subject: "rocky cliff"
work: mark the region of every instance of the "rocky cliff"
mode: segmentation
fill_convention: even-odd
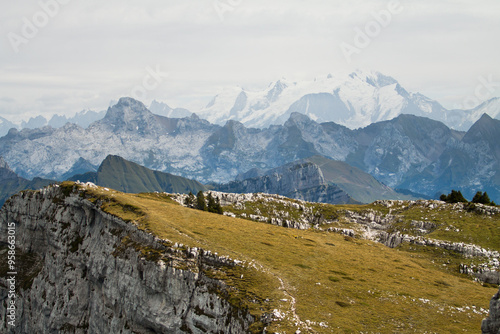
[[[0,332],[5,333],[238,333],[248,332],[256,319],[245,310],[239,309],[228,302],[227,286],[222,282],[206,275],[207,271],[214,272],[238,265],[233,261],[215,256],[208,251],[176,245],[138,229],[133,222],[126,222],[102,211],[99,206],[66,188],[54,186],[38,192],[27,191],[13,197],[7,201],[0,212],[0,237],[2,257],[7,257],[8,228],[15,232],[16,252],[15,270],[16,308],[14,326],[9,325],[8,308],[10,288],[13,282],[8,280],[7,272],[12,271],[3,260],[0,270]]]
[[[481,328],[483,334],[500,334],[500,289],[499,292],[493,296],[490,302],[490,310],[489,317],[483,320]]]
[[[215,188],[219,191],[230,193],[260,193],[277,194],[292,198],[315,202],[319,202],[336,204],[355,203],[356,201],[352,199],[350,195],[336,185],[327,183],[319,166],[311,162],[297,162],[267,171],[265,175],[250,178],[239,181],[234,181],[226,184],[218,185]]]

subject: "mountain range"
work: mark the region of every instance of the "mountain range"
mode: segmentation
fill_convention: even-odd
[[[266,128],[272,125],[282,125],[294,111],[305,115],[317,122],[334,122],[352,129],[362,128],[376,122],[392,119],[402,114],[411,114],[437,120],[456,130],[466,131],[485,113],[494,118],[500,119],[500,97],[492,98],[471,109],[446,109],[440,103],[421,94],[407,91],[396,79],[378,72],[358,70],[349,74],[341,75],[328,75],[311,80],[291,81],[284,78],[271,83],[263,90],[248,90],[241,87],[225,87],[203,108],[194,111],[198,116],[214,124],[223,125],[229,120],[239,121],[247,127]],[[26,128],[33,129],[48,126],[59,128],[70,122],[86,129],[92,123],[105,117],[105,111],[96,112],[89,110],[84,110],[71,117],[55,115],[48,119],[40,115],[17,124],[0,117],[0,136],[6,135],[11,128],[22,129]],[[153,100],[148,109],[155,114],[171,118],[180,118],[192,116],[193,111],[183,108],[172,108],[166,103]]]
[[[320,156],[315,156],[288,164],[280,167],[265,171],[254,169],[239,175],[236,180],[225,184],[213,184],[206,186],[196,181],[166,173],[152,170],[117,156],[108,155],[95,172],[73,175],[67,180],[86,183],[90,182],[102,187],[105,187],[128,193],[164,192],[186,194],[190,192],[195,194],[199,191],[216,190],[225,192],[242,193],[266,193],[283,195],[287,197],[309,201],[336,204],[350,204],[369,203],[379,199],[412,199],[413,197],[396,192],[377,181],[368,174],[343,162],[333,160]],[[24,189],[38,189],[55,181],[36,178],[32,181],[25,180],[17,176],[0,157],[0,205],[10,196]]]
[[[250,91],[240,87],[226,88],[219,94],[204,108],[197,113],[200,117],[208,120],[212,123],[223,125],[228,120],[239,121],[247,127],[266,128],[271,125],[282,125],[294,111],[305,115],[317,122],[334,122],[352,129],[364,127],[373,123],[392,119],[402,114],[411,114],[437,120],[456,130],[466,130],[485,113],[495,118],[500,115],[500,98],[493,98],[470,110],[455,109],[450,111],[436,101],[421,94],[408,92],[393,78],[377,72],[356,71],[347,75],[329,75],[312,80],[295,82],[283,79],[271,83],[266,89],[258,91]]]
[[[248,128],[239,122],[230,120],[223,126],[213,124],[194,115],[183,118],[170,118],[153,114],[140,102],[130,98],[121,98],[117,104],[109,108],[104,118],[93,123],[86,129],[69,123],[58,129],[47,127],[35,129],[12,130],[0,140],[0,153],[18,175],[27,179],[39,177],[61,180],[68,176],[68,172],[86,166],[92,171],[109,155],[117,155],[151,169],[174,174],[203,182],[226,183],[232,181],[240,174],[255,168],[266,170],[279,167],[288,163],[318,155],[344,162],[370,174],[380,182],[393,188],[399,188],[434,197],[453,188],[460,189],[465,196],[472,197],[476,191],[487,191],[496,202],[500,196],[498,173],[498,147],[499,121],[484,114],[467,132],[452,130],[441,122],[418,116],[402,114],[391,120],[374,123],[364,128],[353,130],[333,122],[318,123],[306,115],[293,111],[283,125],[274,125],[264,129]]]
[[[68,117],[64,115],[54,115],[49,119],[46,118],[40,115],[35,117],[31,117],[28,121],[22,121],[19,125],[9,121],[4,118],[0,117],[0,136],[3,136],[7,134],[9,130],[13,128],[18,130],[27,128],[32,129],[41,128],[47,126],[54,128],[59,128],[63,126],[67,123],[72,123],[84,128],[88,127],[92,123],[103,118],[105,115],[105,111],[96,112],[91,110],[84,110],[77,113],[72,117]]]

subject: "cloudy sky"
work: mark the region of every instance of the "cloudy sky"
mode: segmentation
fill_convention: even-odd
[[[271,82],[283,77],[292,80],[311,80],[316,76],[349,72],[356,69],[375,70],[394,77],[409,91],[420,92],[450,108],[461,105],[465,99],[479,100],[500,95],[500,0],[465,1],[425,0],[360,0],[356,1],[324,0],[139,0],[34,0],[12,1],[3,0],[0,4],[0,116],[13,121],[37,115],[49,117],[54,113],[72,115],[83,109],[105,110],[111,101],[123,96],[137,96],[148,105],[154,98],[175,107],[187,107],[196,112],[224,87],[238,85],[250,90],[264,89]],[[484,81],[492,82],[485,90]]]

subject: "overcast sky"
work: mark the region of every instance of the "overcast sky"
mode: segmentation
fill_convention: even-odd
[[[343,1],[309,0],[144,0],[140,1],[120,0],[32,0],[14,1],[0,0],[0,116],[12,121],[37,115],[49,117],[54,113],[72,115],[83,109],[105,110],[111,101],[123,96],[138,96],[148,105],[154,98],[175,107],[186,107],[195,112],[224,87],[237,85],[251,90],[263,89],[271,82],[283,77],[292,80],[311,80],[316,76],[347,72],[357,69],[376,70],[393,77],[411,92],[419,92],[438,101],[448,108],[461,105],[465,99],[481,99],[500,96],[500,0],[463,1],[421,0],[382,1],[374,0]],[[359,36],[359,31],[370,33],[368,42]],[[485,79],[499,84],[481,88]]]

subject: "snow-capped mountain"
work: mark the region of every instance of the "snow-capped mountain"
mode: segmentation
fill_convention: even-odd
[[[192,115],[192,112],[184,108],[171,108],[170,106],[163,102],[159,102],[155,100],[153,100],[149,108],[149,110],[153,113],[157,115],[173,118],[179,118],[188,117]]]
[[[461,129],[469,129],[471,125],[481,118],[484,113],[495,119],[500,119],[500,98],[496,97],[484,102],[478,106],[470,110],[465,111],[466,116],[461,119],[461,123],[457,126]]]
[[[392,119],[401,114],[412,114],[440,121],[457,130],[466,130],[485,113],[495,117],[500,114],[500,99],[493,99],[472,110],[448,110],[435,101],[421,94],[408,92],[393,78],[377,72],[357,71],[345,76],[337,76],[329,75],[309,81],[293,82],[283,79],[272,83],[263,91],[249,91],[240,87],[226,88],[197,114],[213,123],[222,125],[228,120],[236,120],[248,127],[264,128],[276,124],[283,124],[293,112],[299,112],[318,122],[334,122],[352,129],[368,126],[373,123]]]

